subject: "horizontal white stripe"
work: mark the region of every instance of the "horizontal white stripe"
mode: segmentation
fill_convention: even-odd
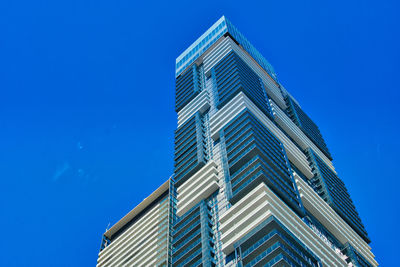
[[[208,74],[212,67],[216,64],[226,55],[231,51],[232,51],[232,46],[230,45],[234,42],[228,37],[221,37],[224,39],[214,47],[210,52],[205,55],[204,56],[203,62],[204,66],[204,72],[208,77]]]
[[[290,137],[296,141],[299,146],[303,149],[310,147],[329,167],[336,173],[336,172],[332,163],[321,151],[303,132],[297,125],[293,123],[293,121],[272,101],[270,101],[277,122]]]
[[[97,266],[117,266],[126,265],[121,263],[123,261],[130,257],[130,255],[136,255],[130,260],[134,266],[138,266],[144,260],[136,261],[136,258],[141,256],[145,251],[147,256],[150,252],[157,256],[157,251],[168,248],[166,242],[157,243],[163,238],[167,238],[168,232],[168,219],[169,203],[167,198],[164,202],[159,203],[151,209],[142,217],[131,226],[121,235],[99,253],[98,263]],[[147,261],[151,259],[146,256]],[[155,257],[152,261],[156,259]]]
[[[210,161],[203,167],[180,186],[177,190],[177,215],[181,216],[193,207],[202,200],[209,196],[219,188],[218,181],[218,176],[217,166],[214,161]]]
[[[218,173],[217,169],[217,165],[214,160],[210,160],[209,162],[194,174],[177,189],[178,195],[178,199],[180,194],[187,194],[188,191],[192,191],[193,189],[193,185],[197,185],[195,184],[206,177],[204,176],[209,176],[213,174],[217,174]]]
[[[376,266],[378,265],[374,258],[374,255],[371,251],[371,247],[348,225],[326,202],[321,199],[311,187],[307,184],[294,172],[294,177],[303,203],[304,207],[326,227],[343,245],[348,242],[362,254],[372,265]]]
[[[181,200],[183,201],[178,201],[177,213],[178,217],[183,215],[198,203],[202,200],[208,197],[213,193],[219,188],[217,180],[217,177],[214,175],[208,179],[202,182],[196,189],[196,191],[193,191],[192,194],[186,196]]]
[[[229,37],[225,37],[225,39],[218,44],[209,52],[204,56],[203,65],[204,63],[204,73],[208,76],[211,69],[213,67],[226,55],[233,50],[259,77],[262,81],[268,94],[281,108],[285,109],[286,105],[283,96],[279,87],[276,83],[262,67],[243,49],[239,46]]]
[[[201,92],[181,110],[178,113],[178,127],[184,123],[186,121],[194,114],[198,111],[202,113],[204,113],[210,106],[210,101],[208,93],[206,90],[204,90]]]
[[[296,166],[300,170],[307,176],[305,177],[311,178],[314,176],[309,165],[307,158],[303,152],[274,124],[269,118],[256,107],[252,101],[248,99],[246,95],[241,92],[237,95],[229,102],[215,114],[210,118],[210,129],[211,135],[214,140],[218,139],[219,135],[219,131],[228,123],[233,119],[242,111],[246,108],[250,110],[282,143],[286,151],[288,157]]]
[[[224,214],[220,217],[223,247],[222,248],[225,254],[228,254],[234,250],[233,245],[253,229],[272,215],[276,217],[279,221],[321,259],[322,263],[327,266],[347,266],[346,262],[338,255],[326,244],[283,202],[264,184],[260,184],[234,205]]]

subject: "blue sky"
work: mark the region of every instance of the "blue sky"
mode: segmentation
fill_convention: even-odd
[[[113,224],[167,179],[173,171],[173,132],[176,126],[176,115],[174,111],[174,59],[223,14],[233,23],[274,66],[280,80],[301,104],[303,108],[319,126],[333,155],[336,169],[348,188],[372,240],[372,248],[382,266],[396,266],[399,235],[398,189],[400,185],[397,156],[400,150],[398,106],[400,61],[399,8],[397,1],[195,1],[182,1],[9,1],[0,2],[0,172],[2,192],[0,196],[2,266],[95,266],[101,235],[109,223]]]

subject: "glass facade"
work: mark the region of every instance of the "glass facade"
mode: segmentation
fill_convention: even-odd
[[[296,103],[290,96],[286,96],[285,100],[288,107],[286,111],[289,116],[292,120],[310,139],[331,161],[332,159],[331,155],[322,136],[318,127],[300,107]]]
[[[202,77],[196,65],[191,66],[193,67],[186,71],[176,79],[176,103],[175,108],[176,112],[178,112],[195,97],[198,95],[201,90]]]
[[[252,58],[269,74],[271,78],[275,80],[277,79],[276,74],[273,67],[249,41],[245,38],[243,34],[239,32],[235,26],[229,21],[226,19],[227,24],[228,32],[243,48],[247,53],[249,53]]]
[[[220,175],[219,188],[208,197],[204,194],[204,199],[178,218],[173,225],[173,266],[258,266],[323,266],[326,259],[320,258],[274,216],[255,226],[234,244],[234,252],[224,254],[223,234],[218,230],[220,225],[219,217],[227,210],[233,209],[242,203],[248,194],[262,184],[266,186],[293,211],[309,230],[343,262],[351,256],[354,262],[358,251],[342,243],[309,211],[305,209],[294,178],[292,174],[292,169],[357,232],[363,238],[369,242],[364,228],[347,191],[343,183],[329,166],[309,148],[305,150],[300,146],[293,134],[288,134],[283,126],[275,121],[275,115],[270,103],[275,103],[267,94],[271,89],[265,87],[276,81],[276,75],[271,65],[226,18],[222,18],[177,59],[176,98],[176,110],[183,112],[188,104],[202,91],[206,90],[210,100],[210,108],[204,113],[197,112],[185,122],[179,123],[175,138],[175,187],[179,195],[183,190],[186,195],[189,189],[202,191],[196,185],[202,182],[190,177],[201,177],[202,169],[209,161],[219,162]],[[317,126],[290,95],[285,94],[286,90],[280,90],[285,107],[284,113],[289,120],[293,121],[317,148],[331,160],[331,155]],[[254,61],[250,61],[234,49],[223,54],[213,65],[209,77],[204,77],[202,55],[213,49],[218,50],[219,39],[230,38]],[[259,117],[269,120],[302,153],[314,176],[310,178],[298,169],[298,161],[289,162],[284,144]],[[245,108],[229,117],[218,131],[218,138],[213,140],[212,133],[215,123],[221,123],[222,118],[218,116],[218,121],[213,120],[219,113],[227,114],[236,108],[232,103],[241,92],[255,105],[257,110]],[[268,74],[263,79],[260,75],[265,72],[254,72],[255,68],[261,68]],[[185,201],[189,201],[188,197],[182,197]],[[271,79],[269,83],[264,79]]]
[[[173,266],[195,266],[203,264],[206,265],[210,265],[214,260],[214,256],[215,252],[213,250],[212,228],[213,224],[212,220],[211,207],[206,201],[202,201],[197,205],[178,219],[174,224],[173,241]]]
[[[245,93],[264,113],[272,118],[273,117],[270,106],[268,102],[268,98],[261,80],[239,56],[235,52],[231,52],[227,55],[216,64],[212,71],[218,91],[218,108],[220,108],[230,101],[235,96],[240,92]]]
[[[175,109],[178,114],[178,125],[175,133],[174,172],[168,183],[168,190],[154,193],[139,205],[140,211],[136,214],[134,209],[129,220],[125,217],[103,235],[97,267],[106,266],[239,266],[378,266],[368,244],[370,240],[347,190],[343,182],[334,171],[330,152],[317,126],[280,84],[271,65],[226,18],[222,17],[176,60],[176,88]]]
[[[265,183],[295,211],[300,214],[304,214],[300,198],[294,181],[289,170],[289,166],[283,146],[275,136],[253,115],[247,110],[245,110],[223,128],[221,135],[225,143],[227,160],[229,168],[229,178],[232,195],[229,201],[233,204],[237,202],[260,183]]]
[[[208,48],[209,48],[226,33],[227,33],[237,42],[241,45],[246,52],[250,54],[255,61],[269,74],[271,78],[277,81],[276,74],[272,66],[250,42],[245,38],[243,34],[239,32],[235,26],[223,16],[220,20],[216,23],[204,34],[197,40],[184,52],[177,58],[176,67],[176,76],[178,76],[199,57],[206,52]]]
[[[238,266],[274,266],[278,263],[280,264],[276,266],[321,266],[318,257],[311,251],[284,226],[279,220],[272,216],[257,227],[235,244],[235,256],[238,260]]]
[[[204,34],[193,44],[180,56],[177,58],[176,67],[176,76],[178,76],[191,64],[201,55],[213,44],[224,34],[227,32],[227,25],[223,16],[217,23],[216,23]]]
[[[308,149],[307,153],[310,164],[314,173],[314,178],[311,180],[313,189],[318,193],[320,197],[330,205],[352,228],[364,239],[368,242],[370,242],[369,238],[363,224],[362,223],[358,213],[352,201],[345,185],[341,179],[334,173],[332,169],[327,166],[313,151],[312,149]]]
[[[175,185],[178,186],[181,184],[204,165],[207,161],[208,157],[205,136],[204,132],[205,132],[203,117],[200,113],[196,113],[186,122],[176,130],[175,135]]]

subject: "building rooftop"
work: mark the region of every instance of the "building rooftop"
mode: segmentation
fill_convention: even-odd
[[[117,233],[120,230],[128,223],[138,215],[147,207],[150,205],[167,191],[169,190],[169,179],[165,182],[151,194],[151,195],[146,198],[121,219],[103,234],[108,238],[111,239],[113,235]]]
[[[180,75],[190,65],[203,54],[223,35],[228,34],[237,42],[241,45],[243,49],[249,53],[272,78],[276,80],[276,74],[272,66],[261,54],[237,29],[232,23],[223,16],[216,22],[203,34],[182,53],[176,58],[176,77]]]

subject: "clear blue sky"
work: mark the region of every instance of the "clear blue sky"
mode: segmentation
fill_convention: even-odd
[[[400,150],[398,104],[399,98],[400,26],[398,1],[226,1],[90,1],[84,0],[54,1],[22,1],[3,0],[0,4],[0,161],[1,192],[0,196],[1,266],[95,266],[102,233],[109,223],[113,224],[168,178],[173,170],[173,132],[176,126],[176,116],[174,112],[174,59],[224,13],[274,66],[282,83],[299,101],[304,109],[319,126],[333,155],[335,167],[347,186],[372,240],[372,248],[382,266],[398,266],[399,222],[398,196],[400,187],[398,154]]]

